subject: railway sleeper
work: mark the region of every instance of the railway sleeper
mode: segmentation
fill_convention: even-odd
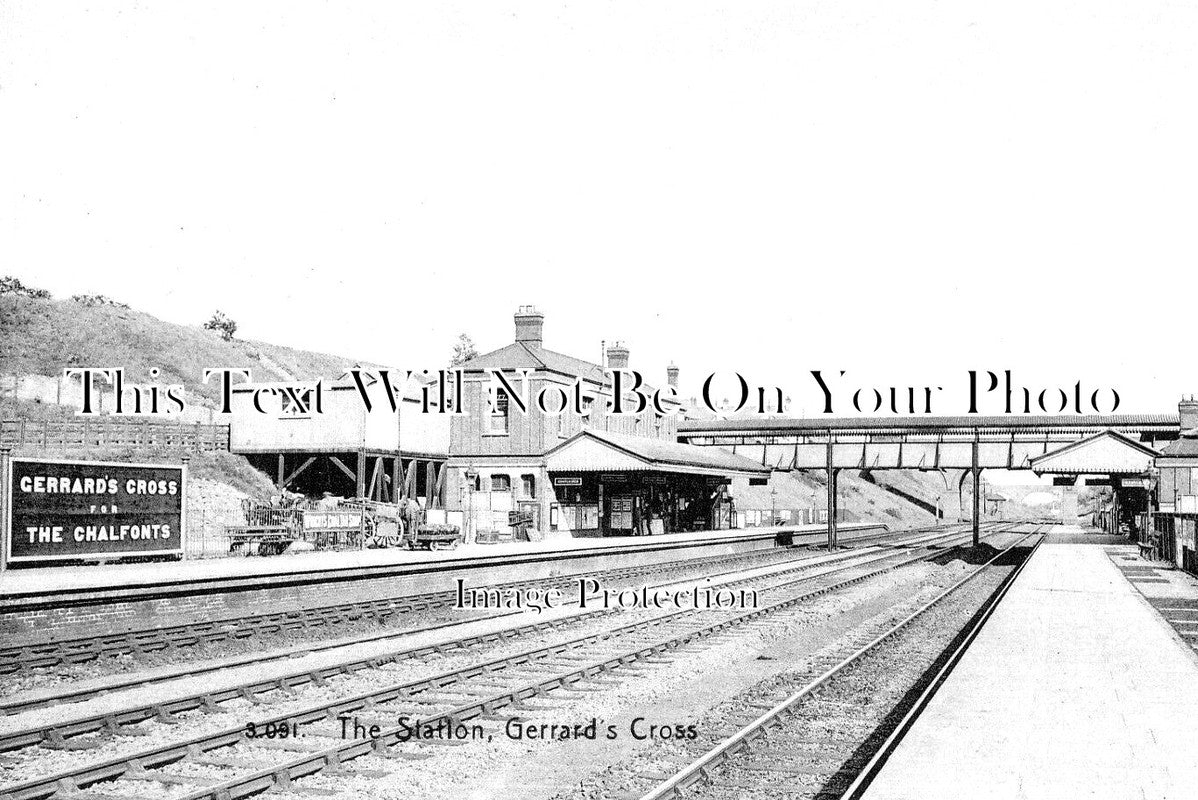
[[[54,800],[156,800],[158,799],[139,795],[132,795],[125,793],[118,795],[97,792],[91,789],[82,789],[71,779],[61,779],[56,785],[56,789],[53,796]]]
[[[153,711],[154,713],[153,719],[160,724],[169,725],[179,725],[181,721],[176,718],[163,706],[159,705],[154,707]]]
[[[298,785],[292,779],[288,770],[283,769],[273,775],[274,788],[296,794],[308,796],[331,797],[339,793],[334,790],[315,787]]]
[[[83,735],[67,738],[57,729],[46,730],[40,745],[44,748],[61,751],[82,751],[95,749],[105,743],[112,736],[97,735],[89,736]]]
[[[225,708],[211,695],[206,694],[200,699],[201,704],[200,709],[207,714],[222,714],[229,713],[229,710]]]
[[[246,687],[241,687],[237,689],[237,694],[243,699],[256,706],[261,705],[268,705],[267,701],[262,698],[259,693],[254,692]]]

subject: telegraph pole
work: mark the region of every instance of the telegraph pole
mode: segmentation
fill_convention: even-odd
[[[979,440],[976,428],[972,445],[972,470],[973,492],[972,529],[973,547],[979,546],[980,511],[979,507],[980,499]]]
[[[4,537],[0,544],[0,573],[4,572],[8,555],[8,550],[11,539],[11,532],[9,528],[9,521],[11,517],[11,498],[7,495],[11,484],[9,470],[11,462],[11,450],[9,446],[0,443],[0,536]]]
[[[827,546],[830,553],[835,549],[837,542],[836,505],[836,472],[834,468],[834,458],[833,435],[832,430],[828,429],[827,456]]]

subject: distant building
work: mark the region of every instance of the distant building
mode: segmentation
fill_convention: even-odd
[[[1156,497],[1159,509],[1154,520],[1154,548],[1156,556],[1194,574],[1198,574],[1198,402],[1192,398],[1179,403],[1181,437],[1161,447],[1161,453],[1155,460],[1157,475]]]
[[[760,478],[734,479],[731,488],[740,522],[743,527],[765,527],[777,525],[810,524],[827,521],[826,491],[807,485],[790,472],[774,471],[766,481]]]
[[[986,487],[983,496],[985,503],[984,513],[988,516],[1000,519],[1005,519],[1006,507],[1010,499],[990,487]]]
[[[644,534],[732,527],[735,519],[726,487],[733,476],[768,475],[768,469],[753,461],[718,449],[679,444],[676,439],[679,401],[662,396],[663,415],[650,406],[639,414],[612,414],[613,370],[628,370],[630,350],[620,342],[606,348],[606,367],[545,348],[543,338],[544,315],[525,305],[515,315],[515,342],[471,360],[464,365],[463,415],[452,417],[446,495],[449,508],[463,510],[475,530],[507,531],[509,515],[525,520],[532,536],[591,536]],[[527,370],[527,409],[520,409],[518,399],[499,387],[492,407],[489,389],[498,369],[518,393],[524,390],[519,371]],[[563,392],[568,395],[580,385],[581,413],[569,406],[563,413],[545,413],[534,400],[540,395],[554,398],[547,408],[555,412]],[[677,387],[679,369],[672,364],[667,373],[667,386]]]

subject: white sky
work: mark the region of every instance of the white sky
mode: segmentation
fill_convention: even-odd
[[[1198,9],[1182,2],[846,2],[308,3],[0,3],[0,270],[61,295],[99,291],[172,321],[199,323],[220,307],[240,323],[239,335],[419,369],[443,367],[457,333],[468,332],[483,351],[511,342],[514,307],[535,302],[546,315],[547,346],[597,361],[600,338],[626,340],[635,366],[658,382],[669,359],[680,364],[687,393],[711,370],[738,369],[755,383],[784,384],[807,415],[820,411],[809,369],[848,370],[853,387],[928,382],[947,387],[936,413],[962,413],[966,369],[1010,369],[1029,386],[1117,387],[1126,411],[1171,411],[1181,393],[1198,392],[1193,298],[1198,210]]]

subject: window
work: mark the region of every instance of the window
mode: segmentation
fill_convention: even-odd
[[[496,408],[492,412],[490,420],[490,433],[506,434],[509,430],[509,399],[506,391],[502,389],[497,389],[495,402]]]
[[[591,416],[593,408],[593,398],[585,395],[582,399],[582,413],[581,422],[583,426],[589,426],[591,422]]]
[[[510,476],[503,474],[493,474],[491,477],[491,492],[509,492],[511,488],[511,483]]]
[[[522,488],[522,494],[524,498],[536,499],[536,480],[534,475],[530,474],[525,474],[521,476]]]
[[[658,438],[662,438],[664,419],[663,415],[655,413],[654,416],[654,435]]]
[[[283,393],[281,399],[281,415],[285,417],[308,417],[311,403],[311,390],[306,390],[301,393],[297,393],[301,403],[297,403],[291,394],[287,393]]]

